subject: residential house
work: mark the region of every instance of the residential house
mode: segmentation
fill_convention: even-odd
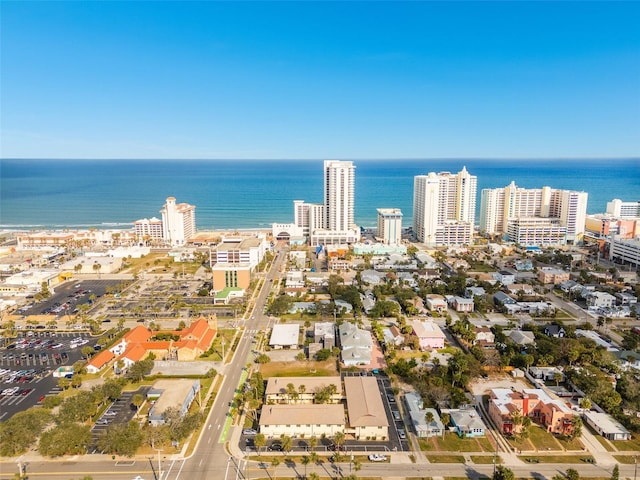
[[[443,436],[445,431],[445,427],[442,422],[436,409],[432,408],[424,408],[422,399],[417,392],[407,392],[404,396],[404,398],[414,431],[419,438],[429,438],[435,436]],[[426,418],[429,411],[434,419],[430,422],[427,422]]]
[[[594,411],[588,411],[583,414],[587,424],[591,427],[598,433],[608,440],[631,440],[631,433],[621,424],[610,415],[606,413],[602,413]]]
[[[397,347],[403,344],[405,340],[403,335],[400,331],[398,327],[394,325],[383,328],[383,334],[385,343],[387,346],[392,345]]]
[[[482,296],[486,294],[485,288],[476,286],[472,286],[470,287],[466,287],[464,293],[465,298],[475,299],[473,298],[477,296]]]
[[[436,311],[442,313],[447,311],[447,303],[443,295],[436,294],[428,294],[425,296],[427,307],[430,311]]]
[[[507,291],[512,295],[516,295],[516,296],[520,295],[531,296],[535,294],[535,292],[532,285],[520,283],[513,283],[506,286]]]
[[[349,322],[343,322],[339,327],[339,334],[341,350],[341,356],[343,364],[347,366],[367,365],[371,363],[373,344],[373,340],[370,332],[359,328],[355,325]]]
[[[450,419],[455,431],[461,438],[485,436],[486,427],[476,410],[472,407],[461,409],[456,409],[448,410],[447,413],[449,413]]]
[[[616,301],[616,297],[606,292],[595,291],[588,295],[586,299],[586,302],[590,310],[595,310],[603,308],[610,308],[614,306]]]
[[[323,348],[327,349],[331,349],[336,346],[335,329],[335,324],[332,322],[316,322],[314,325],[314,343],[323,343]]]
[[[535,344],[535,336],[533,332],[529,331],[515,330],[509,331],[504,331],[504,334],[515,344],[522,347],[529,345]]]
[[[445,336],[441,329],[433,321],[427,321],[413,320],[410,324],[414,334],[418,337],[420,348],[421,350],[434,349],[439,349],[444,348],[445,340]]]
[[[512,305],[516,303],[516,300],[504,292],[500,291],[499,291],[495,293],[493,297],[495,305],[500,306]]]
[[[506,286],[515,283],[515,276],[516,275],[511,272],[504,270],[501,271],[493,273],[493,276],[495,280]]]
[[[475,326],[475,337],[474,344],[480,346],[484,348],[491,348],[495,346],[495,335],[489,327],[485,326]]]
[[[565,337],[566,333],[565,329],[561,326],[557,324],[550,324],[545,326],[544,330],[544,334],[548,336],[556,338],[560,338]]]
[[[451,306],[455,311],[460,313],[462,312],[469,313],[474,311],[474,299],[466,298],[458,296],[454,296],[451,302]]]

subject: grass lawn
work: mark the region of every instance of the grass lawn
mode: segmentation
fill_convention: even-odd
[[[419,439],[420,448],[424,451],[437,452],[437,451],[454,452],[489,452],[493,451],[493,447],[487,438],[461,438],[454,434],[450,433],[442,437],[433,437],[429,439]]]
[[[565,450],[583,450],[584,446],[582,442],[577,438],[572,439],[556,437],[556,439]]]
[[[634,464],[635,462],[636,457],[633,455],[614,455],[614,457],[619,463],[624,464]]]
[[[471,455],[470,457],[473,462],[473,463],[480,464],[493,464],[494,458],[494,456],[477,456]],[[497,464],[501,464],[502,460],[500,456],[497,456],[496,460]]]
[[[553,435],[542,428],[536,425],[532,425],[530,429],[530,434],[529,439],[533,445],[535,449],[542,451],[546,451],[563,450],[563,449],[559,442]]]
[[[428,454],[426,456],[430,463],[465,463],[464,456],[460,455],[452,455],[448,454],[442,455]]]
[[[592,455],[527,455],[518,457],[523,461],[529,463],[587,463],[583,460],[588,459],[593,459]],[[539,461],[537,462],[529,462],[529,458],[530,459]]]
[[[222,342],[224,338],[224,353],[226,357],[229,354],[232,346],[233,341],[237,331],[234,329],[220,329],[212,345],[213,353],[206,357],[202,358],[202,360],[211,361],[221,361],[222,359],[223,346]]]
[[[272,362],[260,365],[260,371],[264,378],[275,377],[288,377],[297,376],[306,377],[329,376],[337,376],[338,372],[335,358],[320,362],[316,361]]]
[[[621,451],[636,451],[640,450],[640,437],[637,435],[633,435],[631,440],[623,441],[622,440],[616,441],[611,441],[614,447]]]

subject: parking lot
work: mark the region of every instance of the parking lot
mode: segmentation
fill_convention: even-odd
[[[339,449],[344,452],[355,452],[409,451],[409,445],[407,432],[397,400],[392,390],[390,381],[385,374],[375,375],[367,372],[367,375],[376,377],[382,400],[389,424],[389,439],[383,442],[379,441],[351,440],[347,439]],[[240,439],[240,448],[248,452],[256,452],[253,440],[255,433],[246,433],[244,429]],[[313,451],[320,452],[327,452],[334,451],[338,448],[330,438],[322,438],[318,442]],[[311,451],[308,440],[295,438],[292,443],[292,452],[301,453]],[[282,448],[280,440],[276,438],[268,441],[266,446],[260,451],[278,451]],[[363,375],[359,372],[354,373],[343,373],[343,376],[354,375]]]
[[[78,306],[84,304],[91,304],[94,298],[98,299],[104,295],[109,287],[113,287],[123,282],[117,280],[84,280],[80,281],[69,282],[56,286],[53,294],[45,300],[39,302],[35,302],[20,308],[16,313],[23,316],[38,315],[54,315],[60,317],[67,315],[75,315],[78,311]]]
[[[58,367],[72,365],[82,357],[82,346],[96,346],[97,337],[92,337],[86,333],[39,331],[30,330],[26,332],[19,332],[17,337],[8,340],[0,350],[0,420],[6,420],[17,413],[40,403],[45,396],[59,393],[58,378],[53,377],[52,372]]]
[[[149,386],[140,388],[135,392],[127,391],[123,392],[120,398],[113,402],[96,421],[95,425],[92,429],[92,445],[89,449],[89,453],[100,453],[97,448],[97,442],[98,436],[112,424],[125,424],[132,420],[136,413],[136,408],[133,404],[133,395],[140,394],[145,397],[150,388]]]

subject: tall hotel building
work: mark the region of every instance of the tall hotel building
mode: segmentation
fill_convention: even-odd
[[[495,235],[495,234],[506,235],[509,240],[525,246],[534,245],[557,245],[580,242],[584,234],[588,196],[587,192],[553,189],[547,186],[540,189],[526,189],[517,187],[513,181],[508,187],[493,189],[483,189],[481,195],[480,218],[480,231],[486,234]]]
[[[312,245],[338,245],[354,243],[360,241],[360,229],[354,222],[355,200],[355,167],[351,161],[324,160],[324,200],[323,204],[313,203],[307,203],[301,200],[294,200],[294,222],[290,224],[272,224],[272,230],[274,237],[281,239],[288,238],[292,240],[296,237],[301,236]]]
[[[430,246],[461,245],[472,243],[475,217],[477,186],[477,177],[469,174],[465,167],[455,175],[449,172],[431,173],[414,177],[413,226],[414,232],[418,241]]]
[[[178,246],[185,245],[187,240],[196,233],[195,206],[184,203],[176,204],[176,199],[173,197],[168,197],[164,206],[160,211],[162,215],[163,235],[164,241],[173,246]]]
[[[390,208],[381,208],[377,210],[377,235],[382,243],[390,245],[401,245],[402,225],[402,213],[400,209]]]

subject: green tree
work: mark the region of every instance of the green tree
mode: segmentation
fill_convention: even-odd
[[[568,468],[565,473],[565,477],[569,480],[579,480],[580,476],[578,471],[572,468]]]
[[[281,438],[281,443],[283,451],[287,453],[291,451],[293,446],[293,442],[292,437],[285,435],[281,435],[280,440]]]
[[[144,399],[143,395],[139,394],[134,394],[132,398],[132,403],[136,408],[136,416],[137,416],[141,405],[144,403]]]
[[[301,459],[301,463],[303,464],[304,468],[304,477],[306,480],[307,476],[307,466],[311,461],[309,456],[308,455],[304,455]]]
[[[276,470],[280,463],[280,460],[276,457],[274,457],[271,462],[271,466],[273,467],[273,474],[274,480],[276,480]]]
[[[492,480],[515,480],[515,476],[512,470],[502,465],[498,465],[495,470],[495,472],[493,475]]]
[[[41,435],[38,448],[40,454],[53,457],[65,455],[74,455],[85,454],[92,441],[91,427],[74,423],[64,423],[46,431]]]
[[[258,455],[260,455],[260,452],[263,447],[266,446],[266,438],[264,434],[260,433],[258,433],[254,438],[254,444],[256,448]]]
[[[109,454],[113,454],[125,456],[133,456],[138,448],[142,445],[143,435],[136,421],[128,424],[114,424],[110,426],[98,436],[97,445],[99,450]]]
[[[335,444],[339,447],[343,445],[345,441],[345,434],[339,431],[335,433],[333,439]]]
[[[35,441],[41,434],[53,418],[49,410],[41,408],[32,408],[16,414],[8,420],[0,423],[0,456],[11,457],[24,453]]]
[[[611,480],[619,480],[619,467],[617,463],[614,467],[613,472],[612,470]]]

